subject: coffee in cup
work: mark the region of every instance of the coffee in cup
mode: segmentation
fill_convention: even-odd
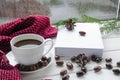
[[[28,48],[30,48],[31,46],[31,48],[36,46],[40,46],[38,45],[42,44],[42,42],[38,40],[32,39],[27,39],[19,41],[14,44],[15,47]]]

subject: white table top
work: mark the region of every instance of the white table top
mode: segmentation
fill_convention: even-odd
[[[120,76],[117,76],[113,74],[112,70],[105,69],[101,69],[103,70],[101,71],[97,73],[96,74],[93,70],[93,66],[94,67],[98,65],[103,66],[101,67],[105,68],[105,61],[103,61],[99,63],[91,62],[86,65],[86,66],[88,70],[88,71],[85,75],[81,77],[77,77],[76,74],[76,72],[80,70],[80,66],[79,68],[75,63],[74,65],[74,69],[72,70],[68,70],[65,64],[64,63],[63,67],[60,67],[56,66],[55,59],[53,63],[52,64],[52,65],[49,66],[48,69],[44,70],[45,71],[40,71],[35,73],[27,74],[21,74],[23,79],[24,80],[62,80],[59,74],[60,71],[64,69],[67,69],[70,76],[70,79],[68,80],[81,80],[79,79],[84,80],[120,80]],[[104,48],[105,46],[103,56],[104,59],[108,57],[112,58],[113,59],[112,64],[113,66],[116,66],[116,62],[119,61],[120,61],[120,33],[114,33],[114,34],[107,36],[105,37],[107,38],[103,38]],[[69,60],[64,60],[65,63],[71,61]],[[54,48],[51,52],[54,54]],[[115,68],[117,67],[113,67]]]

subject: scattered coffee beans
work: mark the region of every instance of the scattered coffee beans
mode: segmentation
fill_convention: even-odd
[[[87,71],[86,64],[91,61],[96,62],[98,63],[102,61],[104,59],[101,57],[97,57],[96,55],[92,55],[90,58],[88,57],[83,53],[84,54],[79,54],[76,56],[71,57],[70,60],[72,61],[70,62],[68,62],[66,63],[67,69],[71,70],[69,69],[73,69],[73,65],[71,62],[75,62],[77,64],[79,64],[77,65],[81,67],[81,71],[76,72],[77,77],[81,77],[82,76],[86,73],[87,73]],[[67,70],[62,70],[60,73],[61,77],[62,75],[62,80],[69,80],[70,76],[68,75]],[[113,68],[112,64],[109,64],[112,62],[112,58],[107,58],[104,60],[108,63],[105,64],[107,69],[112,69]],[[56,64],[59,66],[63,66],[64,62],[62,60],[58,60],[61,58],[58,56],[55,57],[56,61]],[[92,69],[96,72],[98,72],[102,70],[102,67],[100,66],[96,66]],[[115,75],[119,75],[120,74],[120,70],[118,69],[114,69],[112,70]],[[120,61],[119,61],[116,63],[117,67],[120,67]],[[35,68],[36,67],[32,68],[35,69]],[[39,64],[41,64],[40,62]]]
[[[33,71],[44,67],[48,65],[51,60],[50,56],[49,58],[45,57],[41,58],[41,59],[38,63],[30,65],[28,65],[16,64],[15,67],[19,69],[21,71]]]
[[[96,55],[92,55],[91,58],[92,61],[95,62],[99,63],[100,62],[103,60],[102,57],[97,57]]]
[[[18,64],[14,66],[16,67],[21,71],[33,71],[38,69],[39,67],[40,69],[40,66],[36,66],[39,64],[27,65]]]
[[[101,71],[102,67],[100,66],[96,66],[96,68],[95,66],[93,70],[96,72],[97,72]]]
[[[79,66],[83,67],[84,66],[90,61],[88,57],[83,53],[84,54],[80,54],[75,57],[73,57],[71,58],[74,59],[75,58],[75,61],[78,65]]]

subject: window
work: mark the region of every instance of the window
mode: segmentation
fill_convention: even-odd
[[[0,22],[13,19],[20,17],[25,17],[32,14],[37,14],[49,16],[51,18],[51,22],[53,22],[53,23],[60,20],[64,20],[65,19],[74,17],[81,18],[81,15],[85,14],[85,15],[96,18],[103,20],[112,19],[116,17],[118,4],[118,0],[0,0],[0,18]]]

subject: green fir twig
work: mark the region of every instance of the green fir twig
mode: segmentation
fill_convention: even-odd
[[[99,19],[95,18],[85,15],[80,16],[82,17],[82,21],[85,22],[95,22],[100,23],[102,21]]]
[[[71,21],[78,22],[79,22],[79,18],[68,18],[70,19],[62,20],[61,20],[53,24],[54,25],[57,27],[62,26],[60,25],[65,25],[65,22],[71,19],[73,20]]]
[[[117,25],[117,22],[120,21],[120,19],[116,19],[105,21],[95,18],[85,15],[83,15],[81,16],[82,20],[81,21],[84,22],[92,22],[90,23],[95,22],[101,24],[102,24],[102,28],[101,26],[100,29],[101,33],[109,33],[114,31],[118,32],[120,27],[120,26]],[[68,20],[72,19],[72,21],[76,22],[80,22],[80,18],[79,20],[79,18],[68,18],[70,19],[62,20],[61,20],[53,24],[54,25],[57,27],[63,25],[65,25],[65,22]]]
[[[117,25],[117,21],[115,20],[111,21],[108,21],[103,23],[100,29],[102,33],[106,34],[107,32],[107,34],[111,32],[118,32],[120,27],[118,26]]]

